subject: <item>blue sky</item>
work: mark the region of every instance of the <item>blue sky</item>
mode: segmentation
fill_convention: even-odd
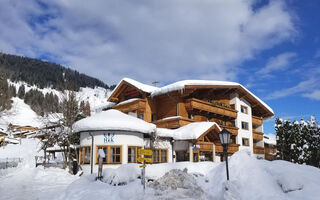
[[[41,0],[1,0],[0,15],[0,51],[48,60],[64,65],[100,79],[108,84],[115,84],[123,77],[130,77],[145,83],[158,81],[163,85],[184,79],[202,79],[235,81],[241,83],[272,107],[276,116],[291,120],[305,118],[314,115],[319,119],[320,101],[320,44],[319,1],[279,0],[266,1],[262,0],[143,0],[94,0],[90,1],[66,0],[47,1]],[[273,133],[274,118],[265,123],[265,133]]]

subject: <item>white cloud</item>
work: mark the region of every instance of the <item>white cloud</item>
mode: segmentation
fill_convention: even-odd
[[[314,100],[320,100],[320,90],[316,90],[310,93],[307,93],[303,94],[303,96]]]
[[[283,88],[285,89],[278,90],[272,93],[268,96],[263,99],[269,100],[273,99],[277,99],[296,94],[303,93],[310,91],[312,91],[319,87],[319,79],[315,77],[312,77],[308,79],[300,82],[296,85],[292,87],[288,88]]]
[[[278,71],[282,71],[288,68],[292,61],[292,59],[296,57],[296,53],[290,52],[286,52],[281,54],[280,54],[275,57],[271,57],[268,61],[266,66],[259,70],[257,73],[260,75],[266,76],[273,72]]]
[[[273,1],[257,10],[253,10],[254,0],[232,0],[228,1],[220,0],[146,0],[142,1],[126,0],[118,1],[106,0],[84,1],[72,0],[44,1],[29,0],[28,3],[17,0],[3,0],[0,9],[0,27],[4,31],[0,31],[0,51],[22,54],[27,56],[38,57],[45,54],[62,64],[66,64],[80,71],[99,78],[108,83],[115,83],[121,78],[125,76],[133,77],[145,82],[150,82],[157,80],[162,82],[171,81],[187,78],[226,79],[236,79],[238,73],[237,65],[248,59],[252,59],[255,53],[271,47],[289,38],[295,34],[295,29],[292,17],[286,9],[286,5],[281,0]]]

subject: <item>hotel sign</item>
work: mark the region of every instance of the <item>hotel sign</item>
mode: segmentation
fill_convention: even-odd
[[[114,138],[115,134],[113,133],[104,133],[104,143],[114,143]]]

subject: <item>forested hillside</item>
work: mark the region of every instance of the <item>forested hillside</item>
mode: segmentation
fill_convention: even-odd
[[[62,112],[64,98],[66,94],[72,91],[76,92],[79,103],[79,108],[82,113],[86,115],[90,115],[90,104],[97,106],[106,100],[107,94],[114,86],[110,87],[101,81],[86,75],[54,63],[46,62],[40,60],[24,57],[0,53],[0,112],[2,111],[9,110],[12,106],[12,97],[18,97],[31,107],[31,109],[39,115],[43,116],[49,113],[58,113]]]
[[[107,89],[111,88],[107,84],[95,78],[80,73],[76,71],[51,62],[47,62],[36,59],[25,57],[0,53],[0,68],[3,68],[2,73],[6,73],[7,78],[14,82],[23,81],[31,85],[35,85],[40,88],[49,87],[60,90],[68,89],[71,90],[78,91],[80,87],[89,87],[93,88],[96,86],[102,87]]]

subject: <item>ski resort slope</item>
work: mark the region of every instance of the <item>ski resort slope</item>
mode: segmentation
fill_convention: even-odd
[[[32,163],[34,162],[34,156],[43,153],[38,151],[38,139],[23,139],[21,145],[10,145],[0,149],[1,158],[21,156],[25,161],[15,168],[0,170],[0,199],[13,200],[19,199],[42,200],[64,200],[93,199],[97,200],[104,199],[112,200],[171,199],[188,199],[207,200],[211,199],[236,200],[268,200],[272,199],[281,200],[319,200],[320,194],[320,170],[314,167],[295,164],[284,161],[274,161],[258,160],[244,151],[236,152],[229,161],[230,181],[226,181],[225,163],[202,162],[198,163],[183,162],[148,165],[146,169],[146,176],[149,181],[144,193],[139,176],[141,172],[138,164],[130,164],[122,165],[116,169],[104,168],[102,181],[95,181],[96,175],[86,174],[80,177],[71,175],[63,169],[35,167]]]
[[[79,102],[82,101],[88,101],[91,107],[92,112],[93,111],[102,107],[107,103],[107,99],[111,93],[111,91],[107,89],[100,87],[91,88],[89,87],[80,87],[79,91],[77,92],[76,93],[77,99]],[[25,92],[27,92],[31,90],[31,89],[35,89],[38,90],[44,94],[51,93],[58,96],[59,100],[62,101],[65,95],[63,92],[52,88],[38,88],[38,87],[34,85],[30,85],[26,83],[21,81],[17,82],[13,82],[9,80],[8,81],[9,85],[11,85],[15,87],[17,92],[19,89],[19,87],[23,85],[25,88]],[[65,92],[68,93],[68,91]]]
[[[25,104],[23,100],[19,98],[13,96],[12,101],[13,101],[11,109],[1,112],[1,121],[6,125],[10,124],[22,126],[27,126],[40,127],[42,123],[42,122],[39,116],[31,109],[29,105]]]

